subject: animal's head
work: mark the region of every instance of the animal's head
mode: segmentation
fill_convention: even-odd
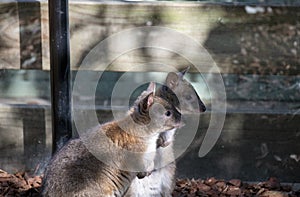
[[[175,107],[167,100],[155,95],[155,83],[151,82],[148,88],[147,93],[148,91],[152,92],[142,99],[137,103],[132,117],[135,122],[140,124],[147,125],[151,128],[151,132],[161,132],[175,128],[183,126],[183,124],[181,121],[181,115]]]
[[[189,82],[184,79],[184,75],[186,74],[189,69],[189,67],[188,67],[183,70],[177,73],[172,72],[168,73],[165,83],[165,85],[173,91],[177,96],[179,100],[180,104],[180,109],[182,114],[189,113],[194,113],[205,112],[206,108],[204,104],[201,100],[194,88]]]

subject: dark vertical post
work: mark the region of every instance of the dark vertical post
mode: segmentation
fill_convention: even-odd
[[[49,11],[50,55],[50,64],[51,84],[52,118],[52,125],[53,153],[59,149],[64,143],[70,139],[72,135],[71,126],[71,114],[70,77],[70,64],[69,41],[69,33],[68,10],[68,0],[48,0],[49,6]]]

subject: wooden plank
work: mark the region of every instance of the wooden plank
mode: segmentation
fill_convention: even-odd
[[[41,10],[40,2],[18,2],[17,5],[18,14],[20,23],[19,22],[20,36],[20,43],[21,69],[42,69],[42,50],[41,45],[42,47],[41,30]]]
[[[222,78],[224,82],[227,100],[227,110],[231,113],[263,113],[295,113],[299,110],[300,94],[298,90],[298,84],[300,76],[273,76],[267,75],[263,76],[251,75],[245,75],[223,74]],[[25,72],[21,70],[11,70],[3,75],[0,82],[0,102],[9,105],[21,104],[25,105],[32,104],[49,106],[50,91],[49,86],[49,75],[48,71],[35,70],[28,70]],[[95,93],[95,101],[97,105],[110,106],[112,92],[117,84],[128,89],[128,94],[120,93],[115,94],[114,99],[119,100],[121,104],[128,106],[128,96],[132,95],[132,100],[134,100],[134,96],[138,96],[145,87],[141,87],[141,81],[146,80],[158,82],[165,79],[167,73],[151,72],[126,72],[127,78],[119,78],[125,73],[117,72],[107,72],[103,74],[99,71],[85,71],[90,81],[83,81],[81,85],[88,87],[90,83],[98,84]],[[214,74],[193,74],[188,73],[185,77],[190,82],[191,82],[209,109],[211,104],[211,94],[203,78],[213,81]],[[75,97],[85,99],[81,92],[73,92]],[[7,115],[3,112],[0,116],[0,119],[11,115],[9,110]],[[128,87],[140,87],[136,89],[130,89],[131,93]],[[8,122],[0,121],[0,124],[8,124]],[[100,74],[102,74],[101,80],[97,79]],[[76,73],[72,73],[73,78]]]
[[[0,3],[0,58],[0,68],[3,69],[20,69],[20,42],[19,31],[20,33],[19,26],[19,20],[17,10],[17,4],[15,3]]]
[[[185,155],[178,160],[177,167],[178,176],[184,178],[199,178],[204,179],[208,177],[214,177],[227,179],[238,178],[244,180],[250,180],[260,181],[265,180],[271,176],[277,177],[282,181],[295,183],[300,182],[299,176],[296,175],[300,173],[300,167],[298,162],[291,158],[291,154],[300,155],[300,134],[296,124],[300,119],[300,115],[294,115],[250,114],[227,114],[225,123],[220,137],[213,149],[203,158],[198,158],[198,152],[202,142],[206,129],[207,122],[205,119],[207,115],[203,115],[200,123],[201,127],[198,131],[198,135],[185,153]]]
[[[9,108],[2,108],[0,113],[2,117],[0,127],[0,159],[1,157],[0,164],[0,168],[12,172],[18,171],[18,169],[24,169],[24,159],[23,155],[24,151],[23,146],[24,148],[23,139],[23,124],[22,117],[19,116],[19,114],[9,110]]]
[[[191,10],[192,6],[183,6],[186,4],[163,4],[156,3],[152,4],[96,4],[92,6],[83,4],[70,6],[71,43],[71,49],[75,47],[78,49],[72,53],[71,61],[72,66],[76,68],[90,50],[93,47],[106,37],[122,30],[137,27],[142,27],[146,25],[155,26],[160,26],[172,28],[183,33],[191,32],[196,34],[193,38],[203,43],[210,28],[214,23],[214,17],[211,17],[211,12],[205,10],[202,6],[194,4],[196,8]],[[190,64],[187,60],[176,54],[164,51],[150,50],[141,50],[133,51],[121,56],[110,65],[109,70],[118,71],[129,70],[134,65],[139,65],[151,62],[158,62],[163,64],[172,65],[178,68],[180,66]],[[135,71],[145,71],[145,68],[136,68]],[[113,51],[115,46],[111,46],[107,51]],[[197,19],[197,25],[192,26],[190,25]],[[92,38],[93,39],[86,39],[87,42],[82,42],[82,38]],[[215,14],[222,11],[216,7]],[[203,11],[200,15],[198,8]]]
[[[200,123],[197,134],[192,143],[186,151],[178,160],[178,165],[177,176],[185,178],[204,178],[213,176],[215,177],[228,179],[237,178],[254,181],[266,180],[269,176],[276,176],[281,180],[287,182],[300,182],[299,176],[297,176],[300,172],[300,168],[298,162],[289,157],[293,154],[300,155],[300,134],[298,128],[300,118],[300,114],[267,114],[263,112],[255,114],[243,113],[227,113],[225,123],[220,137],[213,149],[203,158],[198,158],[198,152],[210,121],[210,113],[208,112],[201,116]],[[112,119],[112,115],[110,111],[106,111],[98,110],[97,114],[100,122],[105,122]],[[190,128],[187,124],[185,127],[178,131],[176,138],[179,145]],[[187,115],[186,119],[193,118]],[[84,111],[89,114],[89,109]],[[87,119],[84,123],[89,124]]]
[[[217,143],[208,155],[203,158],[198,158],[198,152],[205,133],[210,121],[210,113],[208,112],[201,116],[200,123],[196,137],[183,157],[181,157],[178,163],[178,176],[199,177],[203,178],[211,176],[216,176],[220,178],[240,178],[244,180],[258,181],[266,178],[269,176],[278,176],[282,181],[291,182],[300,182],[298,175],[300,170],[298,163],[289,156],[292,154],[300,155],[300,134],[298,128],[300,118],[300,114],[271,114],[260,112],[256,114],[248,113],[227,113],[225,123],[221,135]],[[27,169],[34,171],[37,166],[39,166],[39,173],[44,168],[49,158],[51,150],[51,123],[49,106],[47,107],[25,105],[23,106],[0,106],[1,123],[6,122],[10,122],[13,124],[0,125],[0,150],[0,168],[10,171],[25,169],[24,164],[28,163]],[[107,122],[113,118],[111,111],[105,110],[97,109],[97,113],[100,122]],[[187,126],[178,132],[177,138],[184,135],[190,128]],[[87,114],[90,110],[84,109]],[[5,120],[4,115],[9,115]],[[82,121],[88,124],[88,120]],[[264,151],[268,152],[264,156]],[[74,126],[74,133],[76,129]]]
[[[207,48],[219,67],[222,73],[273,74],[281,74],[294,75],[298,73],[300,63],[297,54],[299,50],[297,43],[297,37],[300,26],[296,19],[300,7],[271,7],[263,13],[254,15],[247,14],[244,6],[213,5],[201,3],[190,3],[186,2],[174,3],[158,2],[142,3],[70,2],[71,51],[71,61],[73,69],[77,69],[90,50],[102,40],[113,34],[129,28],[148,26],[159,26],[171,28],[189,36]],[[174,66],[178,68],[190,63],[184,58],[172,53],[166,53],[162,55],[161,51],[139,50],[122,55],[106,69],[113,71],[129,71],[133,66],[154,61]],[[18,38],[18,25],[13,25],[6,28],[7,35],[13,36],[13,40],[4,34],[0,36],[10,46],[7,50],[0,53],[5,55],[7,60],[4,59],[3,68],[9,68],[20,69],[19,56],[20,46]],[[49,70],[49,51],[48,18],[47,3],[41,2],[40,7],[42,48],[42,69]],[[29,24],[23,21],[27,17],[21,17],[19,23],[17,7],[15,3],[1,3],[1,24]],[[204,67],[202,72],[208,72],[209,67],[203,61]],[[136,71],[145,71],[145,68],[141,67]],[[10,14],[6,14],[7,9],[11,10]],[[106,49],[109,51],[114,49],[112,47]],[[97,66],[94,70],[102,70]],[[33,67],[40,69],[41,65]],[[41,50],[35,47],[34,51]]]
[[[152,6],[151,4],[140,5],[138,4],[127,4],[123,3],[117,4],[105,4],[99,3],[86,5],[74,3],[70,5],[71,45],[75,46],[71,48],[73,67],[76,68],[88,50],[93,46],[104,38],[123,29],[139,26],[144,26],[147,22],[153,25],[159,25],[161,20],[160,17],[165,17],[169,24],[174,18],[176,19],[175,23],[181,21],[181,25],[186,26],[185,21],[178,20],[183,16],[176,16],[176,10],[181,9],[178,6],[169,13],[167,13],[163,16],[158,16],[159,12],[168,12],[159,5]],[[29,13],[36,10],[35,6],[31,7],[29,2],[18,7],[14,4],[15,7],[12,8],[13,12],[20,12],[20,24],[22,24],[22,28],[30,30],[27,34],[34,33],[37,38],[42,37],[42,65],[43,69],[49,70],[49,53],[48,18],[47,3],[41,3],[41,20],[38,19],[38,12],[35,18],[36,18],[37,24],[29,24],[28,21],[29,21],[28,17],[22,17],[24,13]],[[144,60],[144,57],[137,59],[134,57],[126,57],[126,64],[132,64],[132,62],[127,60],[136,59],[135,62],[145,62],[138,59]],[[15,45],[12,49],[14,52],[19,54],[20,47]],[[25,35],[17,29],[15,32],[20,32],[21,40],[27,40]],[[123,66],[112,69],[116,71],[124,70],[124,61]],[[29,50],[40,51],[39,46],[34,46]],[[38,70],[41,65],[36,65],[30,64],[29,67],[31,66]],[[202,35],[205,36],[206,28],[201,27]],[[20,64],[16,64],[13,68],[17,69]],[[38,41],[37,39],[31,38],[30,41]],[[119,13],[121,16],[115,16],[115,13]],[[28,60],[36,57],[32,55]],[[41,21],[41,28],[39,25],[38,21]],[[13,57],[13,52],[8,55]],[[19,10],[24,8],[26,12]],[[163,60],[167,61],[165,56]],[[7,66],[3,66],[3,68],[8,68]],[[202,21],[206,21],[205,17]],[[39,31],[35,31],[38,29],[42,29]],[[89,11],[85,12],[87,8]],[[191,18],[194,15],[190,15]]]
[[[50,57],[49,38],[49,19],[48,4],[42,3],[41,4],[41,29],[42,47],[42,66],[43,70],[50,70]]]
[[[32,106],[9,106],[1,105],[0,110],[0,121],[1,119],[0,130],[0,168],[12,172],[23,170],[25,170],[31,173],[40,173],[44,170],[46,158],[51,154],[51,145],[49,145],[49,140],[51,140],[51,127],[45,122],[51,122],[49,106],[44,109],[44,107]]]
[[[300,76],[250,75],[223,74],[222,78],[224,82],[226,94],[229,110],[245,110],[254,112],[266,110],[269,112],[275,112],[294,111],[298,109],[300,98],[300,92],[298,91]],[[50,91],[49,72],[40,70],[11,70],[5,72],[1,75],[0,86],[0,103],[15,104],[26,104],[49,105]],[[109,105],[112,93],[116,85],[121,85],[129,91],[128,94],[133,94],[137,95],[143,90],[141,86],[144,80],[153,81],[158,82],[164,80],[167,74],[166,72],[107,72],[103,73],[100,71],[85,71],[89,79],[81,82],[83,86],[88,86],[92,83],[97,85],[95,96],[97,105]],[[192,83],[198,93],[208,106],[211,102],[211,93],[204,79],[212,80],[218,75],[210,74],[205,74],[200,75],[195,73],[187,73],[185,77],[188,81]],[[128,95],[120,93],[115,95],[115,99],[126,101]],[[81,97],[80,92],[73,92],[74,96]],[[76,75],[74,70],[72,73],[73,81]],[[129,87],[140,87],[135,90]],[[123,74],[128,77],[120,78]],[[101,75],[101,79],[97,80],[99,75]]]
[[[295,108],[300,101],[300,93],[297,88],[300,76],[248,75],[223,74],[222,76],[226,93],[226,97],[229,106],[229,110],[246,110],[254,112],[268,109],[269,112],[281,110],[286,111],[292,110],[293,104]],[[126,94],[119,92],[114,95],[114,99],[119,100],[123,105],[127,105],[128,99],[127,97],[132,94],[139,95],[144,87],[141,86],[144,81],[153,81],[158,82],[164,80],[166,77],[167,73],[161,72],[128,72],[124,73],[118,72],[107,72],[103,73],[94,71],[90,72],[86,71],[85,73],[89,81],[82,81],[81,85],[85,87],[91,84],[97,84],[97,88],[95,92],[95,100],[98,105],[110,105],[113,90],[116,90],[116,86],[124,87],[129,92]],[[218,77],[217,75],[201,73],[201,75],[194,73],[189,73],[184,77],[193,84],[193,86],[204,101],[210,107],[212,97],[211,92],[213,87],[207,87],[208,81],[212,81]],[[80,92],[72,92],[79,98],[81,97]],[[97,76],[101,76],[100,81]],[[132,87],[137,87],[137,89],[132,89]]]
[[[32,173],[35,174],[40,167],[40,163],[45,159],[45,155],[47,154],[46,143],[46,133],[45,114],[45,110],[43,109],[34,109],[29,110],[26,110],[23,117],[23,132],[24,150],[25,166],[26,170],[27,170]],[[38,121],[35,120],[31,117],[38,117]]]

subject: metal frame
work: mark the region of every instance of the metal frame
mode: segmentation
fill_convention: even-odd
[[[70,83],[70,61],[69,38],[68,4],[68,0],[48,0],[49,12],[49,23],[50,45],[50,70],[51,86],[52,130],[52,140],[53,142],[52,147],[53,154],[66,143],[72,136],[71,106]]]

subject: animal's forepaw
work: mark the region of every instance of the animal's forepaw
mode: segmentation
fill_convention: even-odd
[[[168,146],[171,142],[166,140],[166,138],[164,136],[160,135],[159,138],[158,137],[156,144],[157,142],[157,148],[162,147],[163,147],[163,148]]]

